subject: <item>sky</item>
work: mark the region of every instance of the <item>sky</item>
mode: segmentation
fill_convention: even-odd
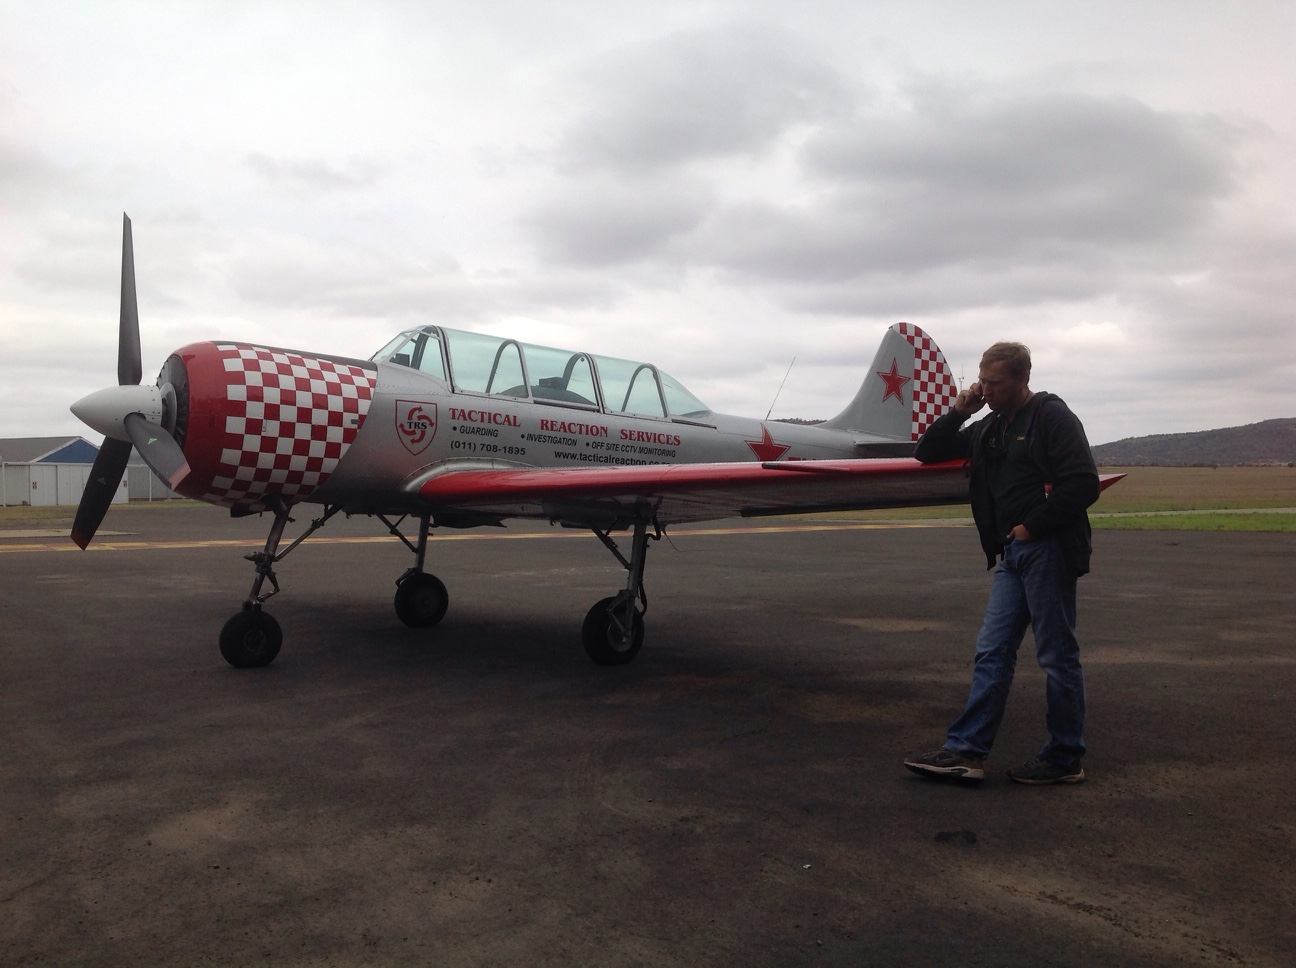
[[[908,320],[935,337],[961,384],[973,382],[982,349],[1000,338],[1024,341],[1033,352],[1032,388],[1060,393],[1086,425],[1091,442],[1238,425],[1296,413],[1296,3],[1286,0],[1068,2],[831,0],[455,2],[0,2],[0,436],[95,435],[67,411],[79,396],[115,383],[122,212],[132,219],[146,383],[178,346],[225,338],[366,359],[402,329],[428,322],[656,363],[722,413],[830,418],[853,398],[887,325]]]

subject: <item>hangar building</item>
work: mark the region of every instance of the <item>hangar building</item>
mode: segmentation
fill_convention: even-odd
[[[79,436],[56,437],[0,438],[0,506],[15,505],[45,506],[78,504],[99,450],[98,446]],[[130,463],[112,503],[124,503],[133,498],[143,500],[161,500],[179,497],[154,476],[136,452],[132,451]]]

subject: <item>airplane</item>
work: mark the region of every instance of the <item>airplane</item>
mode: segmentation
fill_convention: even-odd
[[[71,539],[85,550],[108,511],[133,447],[162,481],[181,495],[227,508],[234,517],[268,512],[274,516],[262,551],[245,556],[256,567],[250,593],[219,634],[220,654],[238,669],[266,666],[282,649],[282,628],[262,605],[280,589],[274,566],[337,514],[374,516],[414,554],[414,562],[396,581],[395,612],[410,628],[434,627],[448,611],[445,583],[424,569],[433,529],[501,526],[507,518],[529,518],[592,531],[627,571],[625,586],[594,604],[582,624],[582,645],[594,663],[617,666],[634,660],[642,645],[647,598],[643,580],[648,545],[676,524],[734,517],[967,502],[965,462],[922,465],[911,457],[914,441],[951,404],[958,392],[940,348],[917,326],[902,322],[888,329],[855,397],[840,414],[815,426],[716,414],[676,380],[652,364],[538,345],[430,324],[403,331],[367,360],[221,340],[188,344],[166,358],[155,384],[143,386],[131,221],[124,215],[117,384],[74,403],[72,413],[105,436],[74,520]],[[279,544],[298,504],[320,505],[324,512],[282,551]],[[611,537],[631,532],[628,558]]]

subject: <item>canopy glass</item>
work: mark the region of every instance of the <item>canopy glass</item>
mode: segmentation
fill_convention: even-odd
[[[652,417],[697,419],[710,414],[710,409],[676,380],[650,364],[530,344],[504,338],[434,326],[425,326],[400,334],[370,359],[414,368],[450,384],[455,391],[503,396],[594,411]]]

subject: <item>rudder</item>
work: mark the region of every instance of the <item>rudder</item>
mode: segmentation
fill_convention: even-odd
[[[937,344],[918,325],[902,322],[888,328],[855,399],[840,413],[821,426],[880,437],[894,441],[916,441],[932,422],[951,407],[958,392],[947,363]]]

